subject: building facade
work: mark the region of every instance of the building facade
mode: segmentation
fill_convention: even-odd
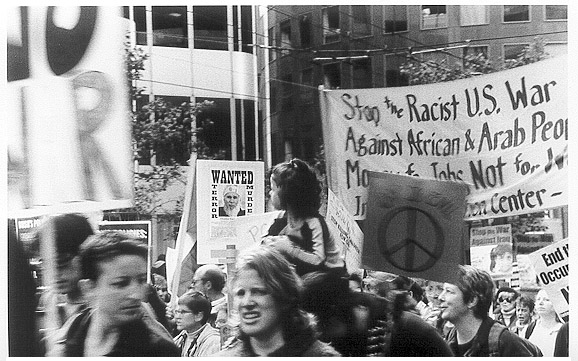
[[[536,39],[543,40],[547,53],[554,55],[567,52],[567,6],[562,5],[339,5],[335,6],[268,6],[269,63],[271,91],[271,138],[273,164],[295,156],[307,159],[314,159],[322,144],[321,125],[318,102],[318,86],[322,85],[326,88],[376,88],[408,85],[408,80],[399,70],[411,54],[415,60],[443,60],[449,65],[462,63],[465,55],[484,52],[494,65],[514,58],[528,45]]]

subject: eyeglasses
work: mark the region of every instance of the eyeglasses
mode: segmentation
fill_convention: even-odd
[[[175,309],[177,310],[174,310],[174,314],[179,315],[187,314],[191,314],[193,313],[192,311],[188,311],[179,309]]]
[[[500,297],[498,298],[498,302],[500,302],[500,303],[505,301],[509,303],[511,303],[513,301],[512,298],[508,297]]]

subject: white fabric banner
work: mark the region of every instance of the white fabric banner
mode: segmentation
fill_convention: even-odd
[[[125,65],[122,58],[124,37],[123,20],[120,7],[34,7],[14,8],[9,16],[8,57],[7,115],[8,167],[8,208],[10,217],[31,217],[52,213],[83,212],[130,207],[133,203],[133,156],[131,144],[131,126],[129,100],[126,84]]]
[[[374,171],[417,176],[425,178],[463,182],[470,186],[465,215],[468,220],[507,216],[528,213],[568,204],[567,171],[568,118],[567,111],[567,56],[561,56],[525,66],[472,78],[443,83],[415,86],[372,89],[320,90],[323,132],[330,187],[343,201],[356,220],[365,219],[367,210],[368,171]]]

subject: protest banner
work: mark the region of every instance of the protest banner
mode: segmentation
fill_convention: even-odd
[[[359,226],[356,222],[353,217],[345,207],[342,201],[328,188],[328,199],[327,206],[326,221],[330,235],[336,240],[343,251],[346,267],[349,272],[357,270],[361,268],[361,261],[363,245],[363,233]]]
[[[208,263],[225,263],[217,260],[226,258],[218,253],[225,249],[223,242],[237,238],[237,217],[243,217],[264,213],[265,194],[264,163],[253,161],[231,161],[197,160],[197,179],[196,184],[197,194],[197,262],[201,264]]]
[[[362,254],[363,268],[378,270],[411,277],[415,277],[442,282],[455,282],[458,272],[458,264],[468,264],[467,253],[469,244],[462,215],[465,208],[465,199],[468,189],[464,183],[432,180],[414,177],[369,171],[368,176],[369,186],[368,211],[365,223],[365,237]]]
[[[133,161],[131,143],[131,126],[125,68],[122,57],[124,35],[120,7],[98,7],[94,6],[66,7],[25,6],[11,8],[8,20],[7,94],[4,102],[7,106],[8,176],[8,215],[15,218],[30,217],[53,213],[83,212],[132,207],[133,183]]]
[[[569,260],[570,256],[569,251],[568,239],[564,239],[541,249],[530,254],[529,258],[542,287],[547,293],[556,311],[560,317],[565,317],[569,315]]]
[[[467,198],[466,219],[470,220],[509,216],[528,213],[568,204],[567,173],[568,118],[567,111],[567,56],[560,56],[517,68],[455,81],[416,86],[363,89],[320,90],[320,104],[329,183],[331,188],[357,220],[365,219],[367,212],[368,171],[376,171],[466,183],[472,189]]]
[[[151,275],[152,257],[151,253],[152,249],[152,221],[102,221],[98,223],[98,232],[113,231],[124,234],[143,242],[148,247],[147,266],[147,279],[151,280]]]
[[[514,256],[512,240],[512,233],[510,224],[480,227],[473,227],[470,231],[470,249],[471,265],[487,271],[491,275],[494,280],[504,280],[509,283],[511,282],[513,273],[513,267]]]

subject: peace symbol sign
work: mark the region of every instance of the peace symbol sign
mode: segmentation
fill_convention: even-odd
[[[383,256],[393,265],[402,270],[410,272],[420,272],[431,268],[442,257],[444,246],[444,238],[443,229],[431,215],[421,209],[409,206],[404,206],[393,210],[386,215],[383,220],[378,229],[378,240],[379,248]],[[433,237],[433,242],[428,239],[416,239],[419,233],[420,238]],[[396,239],[403,235],[401,239]]]

